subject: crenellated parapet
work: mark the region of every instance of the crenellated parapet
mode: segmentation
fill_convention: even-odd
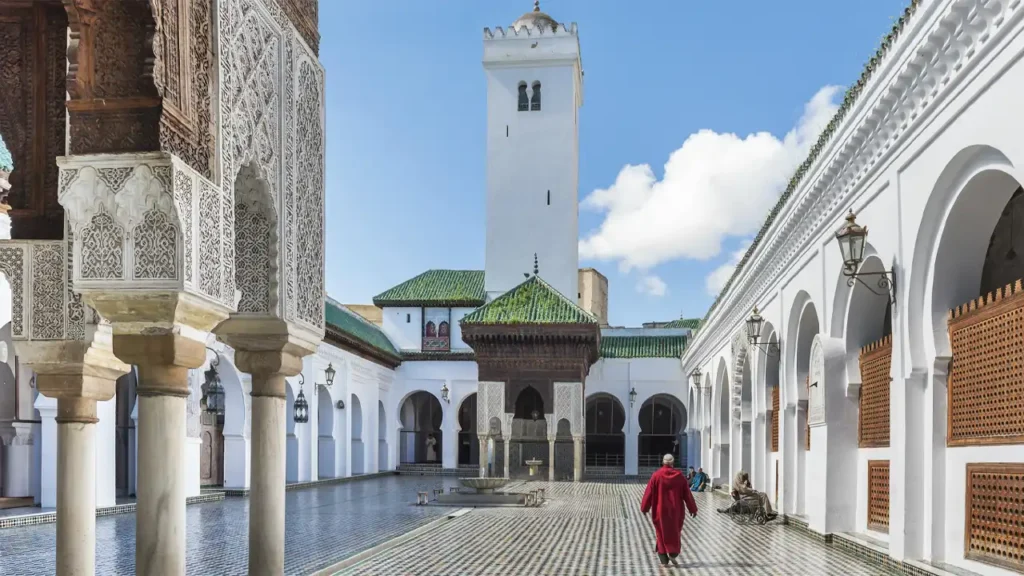
[[[499,26],[492,31],[489,27],[484,27],[484,40],[505,39],[507,38],[516,39],[563,37],[567,36],[576,37],[578,32],[577,24],[574,22],[568,25],[561,23],[551,27],[531,27],[525,26],[515,27],[511,26],[507,28]]]

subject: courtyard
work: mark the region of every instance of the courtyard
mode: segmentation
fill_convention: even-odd
[[[335,566],[334,574],[367,576],[376,575],[602,575],[653,574],[684,571],[659,567],[655,554],[653,529],[637,508],[645,484],[637,482],[529,483],[529,489],[546,488],[547,502],[540,508],[479,508],[449,520],[453,508],[413,505],[417,491],[458,485],[456,478],[433,476],[394,476],[287,492],[285,574],[308,575]],[[713,510],[727,500],[717,494],[696,494],[699,516],[686,522],[681,563],[687,574],[714,575],[887,575],[883,568],[807,537],[796,529],[775,523],[763,527],[738,525]],[[192,505],[187,508],[187,575],[244,575],[248,567],[248,498],[229,498],[222,501]],[[55,524],[4,529],[0,538],[0,575],[25,576],[54,574]],[[115,575],[135,573],[135,514],[97,517],[96,574]],[[391,546],[387,543],[411,531],[423,528],[416,536]],[[344,560],[379,546],[374,552],[351,563]],[[526,488],[521,484],[512,484],[510,492]]]

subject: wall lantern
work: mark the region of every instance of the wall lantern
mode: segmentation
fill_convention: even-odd
[[[702,373],[699,367],[694,369],[691,373],[691,378],[693,383],[695,387],[700,388],[701,386],[701,379]]]
[[[330,362],[328,366],[325,370],[326,382],[326,386],[330,388],[333,384],[336,372],[331,363]]]
[[[303,391],[304,381],[304,377],[300,372],[299,376],[300,384],[300,390],[293,404],[293,418],[295,423],[307,423],[309,419],[309,407]]]
[[[631,389],[628,394],[629,398],[629,401],[631,408],[634,406],[637,394],[635,387],[631,387]]]
[[[336,403],[336,405],[337,409],[341,410],[345,408],[345,405],[343,400],[338,400]]]
[[[446,384],[445,382],[442,386],[441,390],[441,394],[442,398],[446,403],[450,403],[449,389]]]
[[[755,305],[752,315],[746,321],[747,334],[750,345],[759,349],[767,355],[772,357],[778,356],[779,352],[778,345],[774,342],[764,345],[760,344],[759,340],[764,321],[762,316],[760,315]]]
[[[855,282],[859,282],[871,292],[879,296],[887,295],[894,309],[896,304],[896,279],[894,270],[875,272],[863,272],[857,271],[864,260],[864,252],[868,231],[867,226],[863,227],[856,223],[856,216],[851,208],[846,218],[846,223],[837,230],[835,235],[843,257],[843,273],[847,278],[847,286],[852,288]],[[861,279],[866,276],[873,276],[878,278],[876,284],[878,292]]]
[[[204,374],[205,380],[206,412],[220,416],[225,414],[225,392],[217,371],[217,367],[219,364],[219,357],[215,350],[208,348],[214,355],[209,368]]]

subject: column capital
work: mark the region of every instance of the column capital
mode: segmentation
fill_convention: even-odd
[[[206,357],[205,343],[172,332],[151,334],[114,334],[114,351],[120,359],[139,366],[138,394],[142,396],[165,395],[185,397],[190,395],[188,373],[189,369],[199,368],[205,363]]]

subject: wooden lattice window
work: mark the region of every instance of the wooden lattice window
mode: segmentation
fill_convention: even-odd
[[[966,485],[965,544],[965,556],[971,559],[1008,568],[1015,571],[1024,571],[1024,470],[1024,464],[968,464]]]
[[[1019,281],[950,311],[948,323],[953,358],[947,385],[947,445],[954,446],[1024,443],[1024,372],[1024,292]]]
[[[771,426],[771,452],[779,452],[779,423],[780,401],[780,390],[779,386],[774,386],[772,389],[772,403]]]
[[[889,525],[889,460],[870,460],[868,464],[868,528],[873,531],[888,533]]]
[[[864,448],[886,447],[890,446],[890,393],[892,349],[892,336],[884,336],[880,341],[870,344],[862,349],[859,360],[862,383],[861,387],[858,426],[859,447]]]

